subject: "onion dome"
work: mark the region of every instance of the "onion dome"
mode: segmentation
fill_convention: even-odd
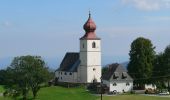
[[[83,27],[86,32],[94,32],[96,30],[96,26],[91,17],[91,14],[89,12],[89,17],[87,21],[84,25]]]
[[[90,12],[89,13],[89,17],[87,21],[86,22],[83,27],[85,31],[85,35],[80,39],[100,39],[98,38],[97,37],[95,33],[96,27],[96,26],[93,20],[92,20]]]

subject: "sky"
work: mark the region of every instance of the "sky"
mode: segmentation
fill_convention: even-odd
[[[30,55],[39,55],[43,57],[47,62],[50,66],[54,68],[58,66],[62,60],[66,52],[79,52],[79,38],[84,35],[83,25],[86,21],[88,17],[89,9],[91,12],[92,18],[95,22],[97,26],[96,35],[102,39],[102,65],[109,63],[120,62],[118,63],[129,61],[129,55],[128,55],[132,41],[138,37],[144,37],[150,39],[155,47],[157,48],[154,50],[158,53],[163,51],[166,46],[170,44],[170,0],[0,0],[0,66],[1,68],[8,65],[15,56]]]

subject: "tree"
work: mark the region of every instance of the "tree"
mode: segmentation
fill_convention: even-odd
[[[166,87],[165,84],[166,81],[168,83],[168,87],[170,90],[170,45],[166,47],[163,53],[159,53],[156,57],[155,61],[154,62],[154,66],[153,77],[157,78],[155,79],[157,80],[152,80],[157,83],[158,87],[161,83],[161,89],[162,87],[164,88]]]
[[[165,87],[164,82],[166,79],[166,77],[162,77],[162,76],[166,76],[166,75],[165,71],[166,73],[165,60],[164,53],[160,53],[155,56],[153,71],[152,76],[153,77],[152,80],[157,86],[157,88],[161,89]]]
[[[0,85],[4,85],[6,82],[5,83],[6,77],[5,79],[6,70],[2,69],[0,71]]]
[[[102,75],[103,75],[107,72],[108,68],[108,66],[104,66],[103,68],[102,66]]]
[[[165,48],[164,53],[164,67],[166,71],[164,71],[166,76],[167,76],[166,79],[168,83],[168,87],[170,90],[170,45],[169,45]]]
[[[9,75],[7,76],[10,76],[8,80],[10,82],[7,82],[6,87],[9,89],[7,90],[17,91],[14,93],[20,94],[22,95],[24,100],[28,99],[27,98],[27,95],[30,89],[32,91],[34,98],[36,97],[38,90],[39,92],[40,86],[41,84],[47,81],[48,81],[49,77],[49,73],[45,63],[41,58],[40,56],[29,56],[29,55],[27,56],[15,57],[12,62],[10,66],[11,67],[8,67],[7,71]]]
[[[149,82],[149,79],[151,76],[152,75],[153,63],[155,56],[155,50],[154,52],[155,47],[153,47],[153,45],[149,39],[146,39],[142,37],[140,37],[138,38],[132,42],[131,47],[130,54],[129,52],[130,60],[130,61],[128,65],[128,71],[130,75],[131,75],[133,79],[134,77],[134,83],[139,86],[143,86],[145,84]]]

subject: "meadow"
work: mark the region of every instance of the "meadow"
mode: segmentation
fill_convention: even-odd
[[[50,87],[45,87],[40,90],[36,99],[34,100],[100,100],[100,96],[95,96],[97,95],[92,94],[83,87],[71,88],[66,88],[57,86],[54,86]],[[170,97],[159,97],[147,96],[131,94],[127,94],[129,95],[124,95],[108,96],[103,96],[103,100],[170,100]],[[13,100],[10,98],[5,98],[1,96],[0,95],[0,100]],[[32,97],[30,93],[29,96],[29,100],[32,100]],[[1,92],[4,91],[2,87],[0,87],[0,90]]]

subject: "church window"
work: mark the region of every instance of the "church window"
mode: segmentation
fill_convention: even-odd
[[[71,71],[70,74],[71,75],[72,75]]]
[[[92,44],[92,48],[96,48],[96,43],[94,41]]]
[[[115,83],[113,83],[113,86],[117,86],[117,84]]]
[[[62,76],[61,79],[62,81]]]
[[[62,76],[62,71],[61,74]]]
[[[65,74],[66,75],[67,75],[66,71]]]
[[[83,43],[83,47],[84,49],[84,45]]]

